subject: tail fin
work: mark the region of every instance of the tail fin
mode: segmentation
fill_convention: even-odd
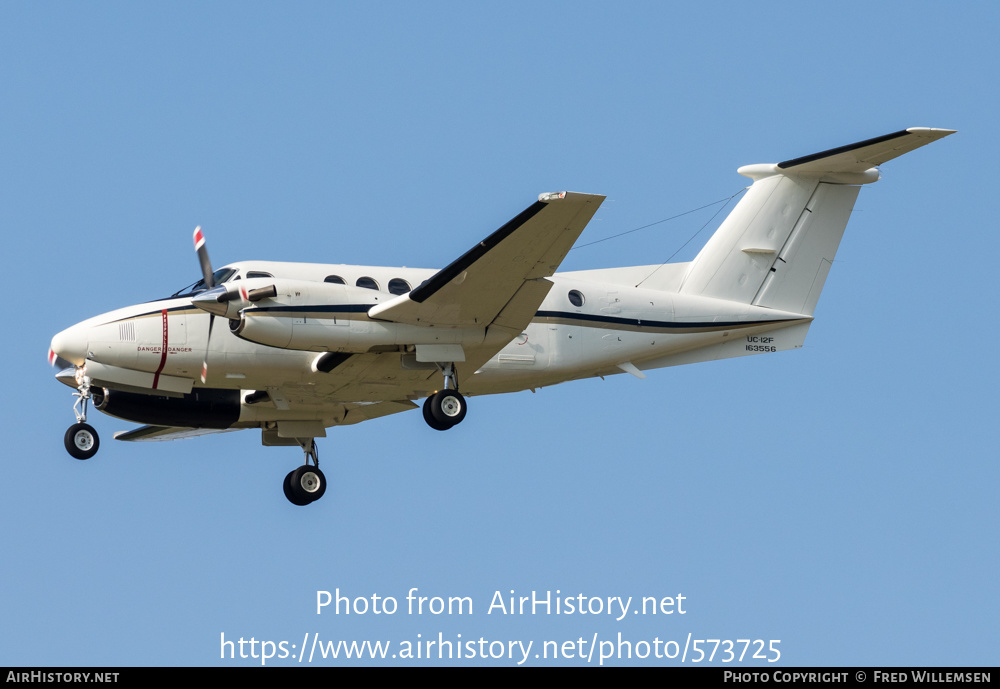
[[[739,173],[754,180],[747,193],[692,262],[680,290],[685,293],[703,295],[808,315],[812,314],[862,184],[879,180],[878,165],[955,132],[943,129],[911,128],[899,132],[776,164],[752,165],[739,168]]]

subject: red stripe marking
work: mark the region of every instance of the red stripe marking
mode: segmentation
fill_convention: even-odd
[[[168,318],[167,309],[161,309],[162,321],[163,340],[161,358],[159,365],[154,375],[154,379],[152,387],[154,389],[158,388],[159,377],[166,363],[168,347]]]
[[[205,241],[205,239],[200,227],[201,226],[197,226],[194,232],[194,243],[196,250],[201,248]]]

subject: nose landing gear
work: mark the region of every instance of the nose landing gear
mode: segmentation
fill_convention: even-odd
[[[97,453],[100,444],[99,437],[95,429],[86,423],[88,403],[92,396],[91,389],[91,379],[78,368],[76,376],[79,391],[72,394],[77,398],[73,408],[78,422],[65,431],[64,444],[68,453],[75,458],[81,460],[89,459]]]

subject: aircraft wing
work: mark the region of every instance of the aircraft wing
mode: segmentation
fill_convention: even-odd
[[[544,278],[552,275],[604,200],[605,196],[566,192],[539,195],[539,200],[429,279],[408,293],[370,310],[369,315],[372,319],[436,327],[486,327],[500,319],[508,329],[519,331],[528,323],[551,286]]]
[[[415,403],[407,399],[330,404],[328,400],[315,393],[304,395],[292,388],[283,388],[283,394],[294,398],[294,408],[309,416],[308,420],[317,415],[321,416],[324,425],[348,425],[417,408]],[[120,431],[114,434],[115,440],[130,441],[164,441],[185,439],[211,434],[245,430],[254,426],[244,423],[236,427],[222,429],[147,425],[127,431]],[[349,394],[366,396],[374,398],[385,394],[386,390],[384,383],[373,395],[371,390],[364,391],[364,380],[354,382],[349,388]],[[318,409],[322,410],[320,414],[316,413]]]
[[[917,127],[913,127],[893,133],[803,157],[782,162],[777,164],[777,168],[791,172],[815,173],[862,172],[951,134],[956,130]]]
[[[164,441],[196,437],[204,435],[242,430],[242,428],[231,428],[223,429],[144,425],[133,430],[116,432],[113,437],[117,440],[130,441]]]

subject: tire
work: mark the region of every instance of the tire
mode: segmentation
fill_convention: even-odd
[[[447,424],[449,428],[457,425],[465,418],[467,411],[467,405],[463,396],[455,390],[441,390],[432,397],[431,413],[435,420],[442,424]]]
[[[445,431],[451,428],[454,424],[447,422],[441,422],[433,415],[434,399],[441,393],[439,392],[428,397],[425,401],[422,408],[424,420],[432,429],[440,431]]]
[[[99,437],[95,429],[86,423],[78,423],[71,426],[66,432],[64,438],[64,444],[69,454],[79,460],[86,460],[92,457],[97,453],[100,444]]]
[[[299,501],[294,504],[308,504],[319,499],[325,494],[326,486],[326,479],[322,472],[316,466],[304,465],[291,472],[287,478],[289,485],[289,492]]]
[[[287,474],[283,482],[283,491],[285,496],[293,505],[302,506],[309,504],[310,500],[302,501],[295,495],[293,493],[291,489],[291,480],[294,473],[294,470]]]

